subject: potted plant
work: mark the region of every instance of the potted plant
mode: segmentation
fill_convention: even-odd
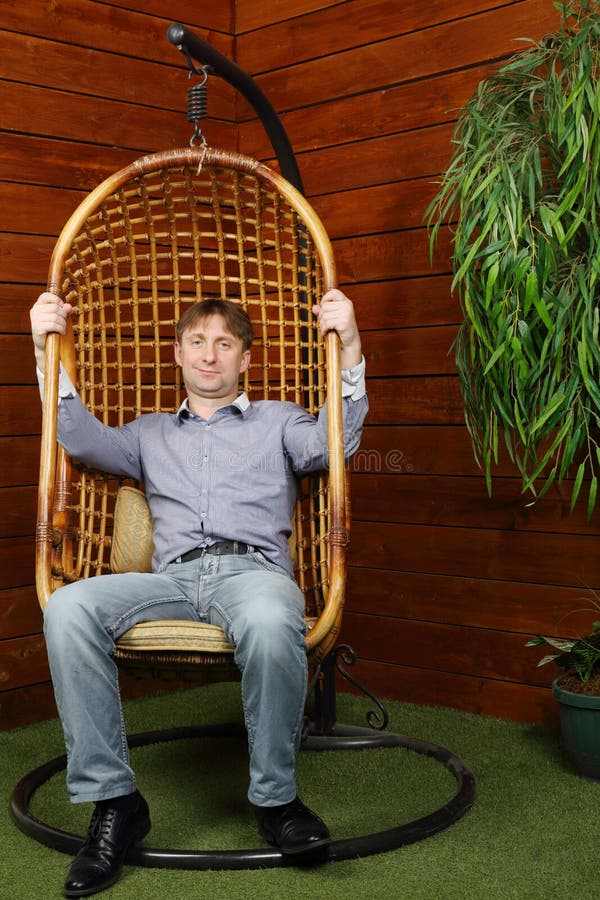
[[[539,496],[572,471],[571,507],[586,485],[588,516],[595,508],[600,470],[600,345],[600,102],[600,8],[597,0],[568,0],[553,3],[563,13],[559,30],[514,56],[507,64],[482,81],[460,115],[454,135],[455,150],[439,190],[426,213],[432,249],[441,226],[449,225],[453,232],[453,288],[458,295],[465,318],[454,345],[466,417],[475,453],[491,492],[491,472],[502,438],[522,475],[523,489]]]
[[[578,772],[590,780],[600,780],[600,621],[595,621],[590,634],[573,639],[558,639],[538,635],[527,642],[526,646],[548,646],[554,651],[546,655],[539,661],[538,667],[554,661],[561,673],[552,684],[553,694],[559,705],[562,738],[566,752]]]

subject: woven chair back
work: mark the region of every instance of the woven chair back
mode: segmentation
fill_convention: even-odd
[[[244,306],[256,331],[250,364],[242,385],[251,398],[295,401],[314,414],[334,391],[329,440],[336,445],[330,473],[304,479],[294,515],[291,544],[297,580],[306,597],[307,615],[320,616],[326,603],[331,579],[332,547],[340,568],[345,540],[345,513],[337,380],[327,370],[327,357],[340,352],[335,341],[324,347],[311,307],[336,280],[330,245],[322,225],[305,199],[275,172],[251,159],[205,148],[191,148],[145,157],[108,179],[83,201],[63,230],[53,256],[48,287],[74,306],[72,334],[61,340],[60,356],[88,409],[107,425],[118,426],[146,412],[175,411],[185,397],[180,372],[173,362],[175,324],[188,305],[207,298],[227,298]],[[40,481],[50,481],[46,493],[41,487],[38,541],[46,550],[40,563],[43,570],[37,584],[42,596],[61,584],[109,571],[114,501],[121,482],[108,474],[73,465],[60,449],[53,457],[51,425],[42,438],[51,459],[49,473],[43,457]],[[339,358],[328,361],[338,368]]]

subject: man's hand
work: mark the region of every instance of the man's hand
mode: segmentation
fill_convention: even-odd
[[[49,333],[65,334],[67,329],[67,321],[72,309],[71,304],[65,303],[57,296],[48,292],[44,292],[38,298],[30,310],[31,329],[34,345],[37,366],[44,372],[45,358],[45,348],[46,338]]]
[[[360,337],[351,300],[338,289],[332,289],[323,296],[320,305],[313,305],[313,313],[319,317],[320,328],[323,336],[333,329],[340,336],[342,369],[349,369],[358,364],[362,358]]]

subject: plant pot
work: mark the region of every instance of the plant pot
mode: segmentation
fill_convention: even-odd
[[[562,738],[566,753],[578,772],[589,780],[600,781],[600,696],[574,693],[563,689],[559,684],[560,679],[556,679],[552,685],[553,694],[559,704]]]

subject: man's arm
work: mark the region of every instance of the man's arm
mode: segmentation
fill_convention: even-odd
[[[345,370],[352,369],[361,362],[362,357],[360,336],[351,300],[338,289],[334,289],[327,292],[323,297],[320,304],[313,306],[313,313],[318,316],[321,331],[323,335],[333,330],[337,332],[340,338],[341,352],[341,367]]]
[[[72,306],[62,301],[58,296],[48,292],[44,292],[38,298],[30,310],[31,329],[37,366],[42,373],[45,371],[45,348],[47,335],[51,333],[66,334],[68,318],[72,310]]]
[[[320,304],[313,307],[314,314],[318,316],[321,330],[324,335],[333,330],[340,335],[342,378],[342,405],[344,440],[344,453],[347,458],[353,454],[359,446],[363,423],[368,409],[364,377],[365,365],[361,350],[361,343],[352,302],[340,291],[336,289],[326,293]],[[321,409],[316,420],[301,408],[291,406],[286,423],[284,435],[284,445],[296,472],[301,473],[327,468],[327,404]]]
[[[60,443],[70,455],[92,467],[119,475],[142,480],[142,474],[139,456],[138,420],[118,428],[110,428],[102,423],[86,409],[66,373],[61,367],[59,386],[58,429],[57,437]],[[47,335],[51,333],[65,334],[72,306],[51,293],[45,292],[39,296],[30,311],[31,329],[42,396],[45,365],[45,347]]]

